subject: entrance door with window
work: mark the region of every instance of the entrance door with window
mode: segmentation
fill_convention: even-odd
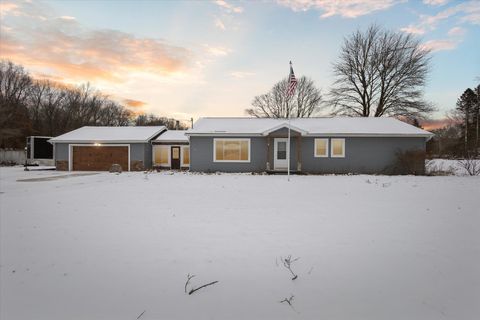
[[[274,170],[287,170],[288,165],[287,156],[287,138],[275,138],[274,141]]]
[[[176,146],[172,146],[171,149],[171,169],[180,169],[180,147]]]

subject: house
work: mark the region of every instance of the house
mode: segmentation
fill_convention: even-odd
[[[185,130],[168,130],[163,133],[152,141],[153,166],[154,168],[169,169],[188,169],[190,165],[190,154],[189,141]]]
[[[96,127],[86,126],[48,140],[54,145],[54,159],[57,170],[82,171],[102,171],[109,170],[112,164],[120,164],[123,170],[134,171],[142,170],[152,167],[152,150],[151,141],[159,136],[162,132],[166,131],[166,126],[108,127]]]
[[[400,173],[397,167],[403,155],[413,154],[417,174],[424,172],[424,155],[426,142],[433,134],[393,118],[332,117],[334,118],[300,118],[291,120],[290,170],[295,172],[312,173]],[[190,143],[190,171],[213,172],[217,171],[230,172],[246,172],[287,171],[287,151],[288,121],[284,119],[260,118],[208,118],[200,118],[194,125],[193,129],[187,131]]]

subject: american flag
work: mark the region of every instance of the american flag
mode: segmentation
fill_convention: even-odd
[[[292,65],[292,63],[290,60],[290,69],[289,82],[287,92],[287,97],[289,98],[293,96],[295,92],[297,84],[297,80],[294,73]]]

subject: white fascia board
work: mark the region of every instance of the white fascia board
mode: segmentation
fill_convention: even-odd
[[[231,136],[234,137],[245,137],[260,136],[264,136],[260,133],[238,133],[216,132],[214,133],[187,133],[184,135],[191,136],[201,136],[210,137],[208,136],[217,137]]]
[[[374,134],[352,133],[348,134],[344,133],[318,133],[316,134],[309,134],[306,136],[313,137],[417,137],[430,138],[434,135],[432,134]]]
[[[288,129],[288,123],[283,123],[279,125],[267,130],[262,133],[262,135],[266,136],[275,131],[280,129],[284,128]],[[290,125],[290,130],[293,130],[298,132],[303,136],[308,134],[308,132],[295,126]]]
[[[189,143],[189,141],[187,140],[163,140],[159,141],[157,140],[153,141],[152,139],[151,144],[153,145],[165,143],[167,144],[184,143]]]
[[[53,144],[56,143],[61,143],[74,144],[78,143],[83,144],[92,144],[96,143],[109,144],[119,144],[144,143],[148,143],[151,141],[149,140],[59,140],[53,141],[49,140],[49,142]]]

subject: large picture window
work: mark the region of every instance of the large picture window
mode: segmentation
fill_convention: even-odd
[[[335,139],[331,139],[331,157],[345,157],[345,139],[341,139],[337,138]]]
[[[214,162],[250,162],[250,139],[214,139]]]
[[[170,146],[155,146],[154,149],[154,159],[155,165],[165,166],[169,166],[170,164]]]
[[[321,138],[317,138],[316,140],[315,138],[315,152],[314,156],[317,157],[328,157],[328,139]]]

